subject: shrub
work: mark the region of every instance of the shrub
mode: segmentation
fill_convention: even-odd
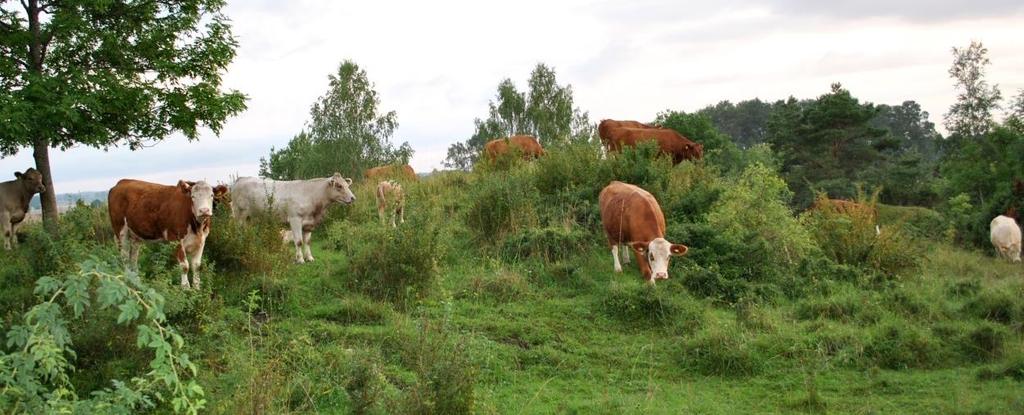
[[[510,259],[516,260],[529,257],[538,257],[548,262],[562,260],[579,253],[582,247],[586,246],[588,234],[578,227],[568,226],[547,226],[549,227],[523,229],[512,234],[505,239],[503,253]]]
[[[984,323],[964,333],[960,343],[961,347],[961,352],[969,361],[982,362],[995,360],[1002,357],[1007,342],[1010,336],[1007,330],[1003,327],[989,323]]]
[[[898,225],[911,236],[918,238],[923,238],[935,240],[943,240],[949,223],[941,214],[928,208],[912,206],[897,206],[877,204],[879,224]]]
[[[1002,378],[1010,378],[1019,382],[1024,382],[1024,356],[1018,356],[1004,364],[993,367],[987,367],[979,370],[977,376],[979,380],[998,380]]]
[[[397,228],[381,225],[377,222],[366,223],[356,226],[343,222],[333,224],[328,232],[330,244],[343,250],[349,258],[349,267],[337,270],[339,277],[346,277],[354,287],[374,298],[391,301],[401,305],[426,296],[436,281],[438,274],[436,263],[443,254],[444,246],[440,243],[439,229],[435,221],[421,211],[408,216],[405,224]]]
[[[274,275],[294,260],[294,245],[283,243],[280,232],[284,227],[272,213],[266,212],[255,215],[244,222],[232,218],[227,204],[217,204],[212,222],[210,233],[205,244],[204,261],[209,261],[217,266],[219,270],[242,276]]]
[[[60,233],[63,239],[70,239],[87,243],[91,245],[111,243],[115,240],[106,204],[95,206],[89,205],[80,200],[73,207],[61,214]]]
[[[1018,296],[1004,290],[999,290],[993,288],[982,291],[964,305],[963,311],[971,316],[988,320],[1009,325],[1020,326],[1024,321],[1024,305],[1020,304]]]
[[[909,270],[916,269],[920,264],[921,252],[899,226],[887,226],[881,229],[880,235],[876,230],[878,205],[877,200],[877,191],[869,197],[859,190],[856,204],[845,205],[843,210],[826,208],[831,203],[825,194],[818,194],[816,204],[824,208],[810,209],[801,216],[801,222],[810,230],[813,237],[827,257],[841,264],[848,264],[872,269],[890,276]]]
[[[759,353],[744,333],[734,328],[730,330],[724,330],[720,327],[715,326],[703,329],[691,338],[684,340],[676,359],[680,365],[705,376],[742,377],[758,375],[764,368],[766,358]]]
[[[943,352],[938,340],[925,330],[914,325],[901,321],[896,320],[886,322],[875,327],[864,349],[865,357],[873,364],[886,369],[929,368],[937,365],[942,359]]]
[[[375,413],[383,404],[383,400],[388,383],[382,372],[383,363],[378,355],[368,352],[360,352],[351,358],[347,371],[348,375],[344,387],[349,396],[352,412],[356,414]]]
[[[475,386],[478,369],[469,361],[464,345],[453,340],[445,327],[424,321],[420,326],[415,337],[405,342],[403,353],[404,363],[416,373],[417,379],[405,393],[402,412],[407,413],[436,414],[457,414],[472,413],[475,405]]]
[[[797,303],[795,313],[798,318],[806,320],[817,319],[825,319],[849,323],[871,324],[881,319],[882,311],[878,304],[878,299],[868,293],[850,289],[826,297],[808,298]]]
[[[473,233],[475,240],[482,243],[493,244],[504,239],[506,235],[536,226],[539,222],[535,207],[540,204],[540,195],[534,183],[534,177],[527,166],[504,173],[482,174],[468,191],[471,193],[465,215],[465,223]]]
[[[692,331],[700,326],[704,319],[704,309],[702,305],[691,298],[670,293],[666,287],[651,286],[646,284],[623,284],[613,283],[598,306],[607,314],[623,322],[641,327],[664,327],[677,326],[687,332]]]

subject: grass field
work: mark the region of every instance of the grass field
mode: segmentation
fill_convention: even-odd
[[[559,220],[539,209],[508,222],[510,228],[493,231],[493,242],[481,241],[469,215],[497,172],[433,176],[409,187],[407,223],[396,231],[378,224],[368,185],[357,187],[358,205],[336,209],[331,222],[315,233],[314,264],[290,264],[290,248],[265,245],[277,235],[273,225],[239,226],[220,214],[210,241],[203,290],[187,293],[173,285],[178,271],[167,259],[170,247],[148,246],[142,261],[145,279],[167,298],[168,320],[185,336],[185,349],[196,363],[208,413],[789,413],[1024,413],[1024,269],[981,253],[954,247],[941,239],[913,238],[920,262],[893,276],[838,265],[798,272],[803,288],[793,295],[754,295],[755,287],[734,297],[707,294],[695,281],[729,264],[711,262],[707,251],[673,261],[670,280],[648,288],[632,264],[616,275],[598,228],[584,228],[585,220]],[[5,325],[11,325],[33,301],[31,273],[68,272],[84,255],[117,261],[112,242],[104,235],[103,212],[80,206],[65,232],[85,241],[72,250],[56,243],[59,268],[37,258],[46,240],[40,230],[28,229],[27,241],[3,261]],[[94,311],[72,326],[77,369],[72,380],[80,395],[146,370],[150,355],[134,347],[134,328],[117,325],[112,311]],[[523,238],[545,249],[523,249],[508,229],[554,229]],[[547,206],[564,217],[586,217],[586,206]],[[682,241],[700,250],[700,239]]]

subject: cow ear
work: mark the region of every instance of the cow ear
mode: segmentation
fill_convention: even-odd
[[[21,179],[23,175],[23,173],[15,171],[14,174],[17,179]]]
[[[178,188],[182,191],[182,193],[188,194],[190,193],[191,185],[190,183],[183,180],[179,180],[177,184]]]
[[[214,188],[214,192],[215,196],[221,196],[227,193],[229,191],[228,190],[227,186],[223,185],[219,185]]]
[[[682,244],[672,244],[670,248],[670,253],[673,255],[683,255],[688,251],[688,247]]]
[[[345,178],[345,180],[349,186],[350,185],[354,182],[353,181],[351,178]]]
[[[646,254],[648,247],[649,243],[647,242],[634,242],[630,244],[630,245],[633,250],[641,254]]]

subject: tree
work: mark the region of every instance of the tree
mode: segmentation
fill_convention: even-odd
[[[1001,94],[997,85],[989,86],[985,78],[985,67],[990,64],[987,54],[987,49],[979,42],[972,41],[967,48],[953,48],[954,61],[949,71],[950,77],[955,79],[955,87],[958,93],[957,100],[945,116],[945,124],[948,131],[959,140],[963,138],[975,139],[990,131],[994,123],[992,112],[1000,107]]]
[[[329,75],[329,90],[311,106],[310,119],[305,129],[293,138],[286,147],[279,150],[272,149],[268,158],[261,159],[260,175],[276,179],[302,179],[326,176],[338,170],[357,177],[367,169],[376,166],[395,163],[407,164],[414,152],[406,141],[396,150],[390,140],[398,124],[396,111],[380,113],[380,99],[365,71],[352,61],[346,60],[340,65],[336,74]]]
[[[728,101],[722,101],[715,105],[706,107],[697,113],[709,117],[719,130],[732,138],[735,143],[742,148],[749,148],[766,140],[767,128],[767,123],[773,109],[773,104],[756,99],[742,101],[734,105]]]
[[[448,168],[467,169],[473,165],[486,142],[490,140],[520,134],[535,136],[544,146],[559,145],[572,141],[589,140],[594,134],[594,127],[589,121],[588,114],[573,106],[573,93],[570,85],[562,86],[558,85],[556,75],[553,69],[543,64],[538,64],[532,72],[528,83],[529,91],[525,93],[519,91],[511,80],[507,78],[499,83],[495,99],[489,102],[488,119],[474,119],[475,128],[474,133],[467,141],[453,144],[448,148],[448,155],[444,163]]]
[[[1008,110],[1006,123],[1008,127],[1024,132],[1024,89],[1019,89],[1017,95],[1012,100]]]
[[[201,126],[219,134],[226,119],[245,110],[245,96],[238,91],[221,91],[221,73],[234,58],[237,45],[227,19],[221,12],[224,0],[169,0],[157,2],[22,0],[19,5],[13,2],[0,1],[0,134],[0,154],[12,155],[22,148],[32,148],[37,170],[42,173],[46,191],[41,195],[44,223],[51,232],[56,232],[58,217],[49,157],[49,148],[68,149],[79,144],[104,149],[123,144],[134,150],[178,132],[191,140],[198,139]]]
[[[884,130],[871,126],[870,122],[879,112],[873,104],[862,104],[838,83],[832,85],[832,91],[803,106],[793,98],[777,104],[769,123],[768,140],[783,158],[782,171],[790,187],[795,193],[794,203],[798,206],[810,205],[815,191],[824,191],[833,197],[851,198],[855,195],[856,181],[871,177],[871,171],[878,168],[878,164],[885,160],[884,152],[898,146]]]
[[[877,105],[878,113],[871,123],[874,127],[888,130],[893,137],[899,141],[900,149],[904,151],[915,150],[926,160],[935,161],[941,157],[941,146],[942,136],[935,129],[935,124],[929,121],[929,113],[922,110],[921,105],[911,99],[903,102],[900,106]]]

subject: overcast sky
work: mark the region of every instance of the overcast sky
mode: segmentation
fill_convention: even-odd
[[[484,117],[498,83],[507,76],[523,88],[532,68],[540,61],[555,67],[560,83],[573,85],[577,105],[590,113],[591,121],[605,118],[650,120],[662,109],[693,111],[722,100],[810,98],[827,92],[832,82],[842,82],[858,99],[894,105],[908,99],[918,100],[938,125],[955,96],[947,71],[951,61],[950,49],[980,39],[990,51],[989,81],[998,84],[1007,98],[1024,86],[1024,1],[775,0],[771,1],[731,0],[707,2],[629,0],[617,1],[432,1],[230,0],[226,10],[240,44],[238,56],[225,75],[225,86],[247,93],[249,110],[229,121],[219,138],[210,132],[192,144],[178,136],[141,151],[115,149],[108,152],[82,147],[51,154],[57,193],[109,189],[118,179],[129,177],[171,184],[180,178],[227,182],[230,176],[257,174],[259,158],[282,146],[305,125],[312,102],[326,91],[327,77],[347,58],[364,68],[380,94],[382,109],[398,111],[397,144],[408,140],[416,152],[411,163],[418,172],[439,168],[449,145],[472,135],[474,117]],[[0,161],[0,170],[5,176],[33,165],[30,150]]]

